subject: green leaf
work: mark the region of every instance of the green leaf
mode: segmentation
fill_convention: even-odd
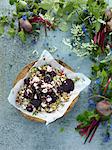
[[[37,15],[38,9],[33,9],[33,13],[36,15]]]
[[[25,12],[25,10],[27,7],[27,3],[24,1],[20,0],[20,1],[16,3],[16,7],[17,13],[22,12],[20,11]]]
[[[13,13],[13,17],[16,17],[17,15],[17,13],[14,9]]]
[[[103,69],[102,73],[101,74],[103,78],[107,77],[107,72]]]
[[[16,32],[15,32],[14,28],[9,28],[8,33],[11,37],[14,37]]]
[[[112,87],[112,81],[111,81],[108,87],[108,89],[110,89],[111,91]]]
[[[106,63],[112,60],[112,55],[110,55],[108,56],[104,59],[99,62],[103,63]]]
[[[99,21],[101,24],[105,24],[107,23],[103,20],[102,19],[98,19],[98,23]]]
[[[17,14],[18,18],[20,18],[25,14],[22,12],[20,12]]]
[[[34,3],[33,6],[34,9],[39,9],[39,5],[36,3]]]
[[[20,7],[25,7],[23,8],[27,7],[27,2],[24,0],[19,0],[19,3]]]
[[[95,72],[99,71],[99,66],[95,64],[94,64],[92,68],[93,71]]]
[[[1,22],[0,25],[0,37],[4,32],[4,26]]]
[[[54,3],[41,3],[40,2],[39,7],[45,9],[43,10],[48,10],[52,8],[53,4]]]
[[[83,122],[85,118],[86,117],[82,114],[79,114],[81,115],[78,115],[76,119],[78,120],[76,121]]]
[[[100,30],[101,24],[101,23],[97,21],[95,24],[96,33],[97,32]]]
[[[26,35],[25,35],[24,31],[20,31],[19,33],[18,31],[18,34],[22,42],[25,43],[26,39]]]
[[[53,8],[55,11],[56,13],[59,9],[59,4],[56,3]]]
[[[57,12],[57,15],[60,17],[64,16],[63,15],[63,9],[61,9],[60,6]]]
[[[67,21],[71,20],[73,16],[75,13],[75,11],[74,11],[70,13],[67,18]]]
[[[9,21],[7,16],[3,16],[0,18],[0,22],[4,25],[8,23]]]
[[[76,119],[78,119],[76,120],[80,122],[84,124],[82,125],[85,126],[89,124],[93,118],[98,120],[99,119],[99,115],[94,111],[86,111],[82,113],[83,114],[78,115]]]
[[[9,0],[10,5],[14,5],[15,2],[17,2],[17,0]]]
[[[62,126],[60,129],[61,134],[63,131],[64,133],[64,128]]]
[[[60,30],[64,32],[68,31],[68,24],[64,21],[63,21],[59,23],[58,26]]]

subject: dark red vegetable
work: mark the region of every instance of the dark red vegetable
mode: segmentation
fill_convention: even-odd
[[[98,102],[96,106],[96,109],[98,113],[102,116],[107,116],[111,115],[112,111],[111,105],[110,102],[109,102],[105,100]]]
[[[82,123],[78,125],[76,129],[78,129],[81,136],[85,136],[86,137],[84,143],[85,144],[89,138],[89,141],[88,142],[90,143],[95,134],[96,131],[100,123],[100,118],[98,121],[94,119],[90,121],[92,122],[88,125],[87,126],[83,126],[83,124]]]
[[[101,48],[102,52],[104,52],[104,42],[106,33],[106,29],[104,25],[100,30],[99,33],[98,31],[94,37],[94,43],[99,45]]]
[[[29,19],[29,21],[31,24],[34,23],[39,23],[43,25],[44,25],[45,33],[46,36],[47,34],[47,29],[50,29],[48,30],[53,29],[54,29],[54,25],[47,20],[39,16],[34,16],[33,18]]]

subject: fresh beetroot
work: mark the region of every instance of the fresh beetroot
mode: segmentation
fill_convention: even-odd
[[[108,8],[107,10],[106,8],[105,15],[106,16],[108,20],[112,18],[112,8]]]
[[[112,111],[111,105],[108,101],[104,100],[99,102],[98,102],[96,106],[96,109],[98,113],[102,116],[107,116],[111,115]]]
[[[32,105],[30,105],[26,107],[26,109],[28,112],[32,112],[33,110],[33,109]]]
[[[32,27],[31,23],[26,19],[25,21],[22,17],[19,21],[20,25],[20,28],[26,31],[27,32],[31,32],[32,31]]]

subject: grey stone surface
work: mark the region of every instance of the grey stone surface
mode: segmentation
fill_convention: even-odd
[[[40,35],[39,40],[34,45],[32,42],[30,36],[27,41],[26,44],[22,44],[18,38],[12,39],[6,34],[0,38],[0,150],[104,150],[104,149],[108,150],[112,150],[112,141],[105,145],[101,142],[102,140],[100,134],[102,129],[99,128],[92,142],[89,144],[84,145],[83,140],[80,136],[74,129],[76,127],[77,123],[75,119],[78,114],[84,110],[87,106],[87,98],[86,100],[87,94],[87,88],[81,94],[79,100],[72,110],[65,116],[52,123],[47,126],[44,124],[29,121],[23,117],[21,115],[14,107],[9,104],[7,98],[12,87],[13,81],[18,73],[26,64],[38,59],[38,57],[44,49],[48,49],[48,47],[52,47],[56,46],[58,50],[54,53],[52,53],[55,58],[61,59],[77,71],[86,74],[88,77],[90,74],[90,69],[92,62],[87,58],[79,58],[69,50],[70,49],[61,42],[64,37],[69,37],[71,33],[63,33],[57,30],[48,32],[48,36],[45,38],[43,30]],[[0,3],[0,11],[5,11],[1,8],[8,8],[7,0],[1,0]],[[39,55],[38,56],[32,52],[37,49]],[[65,131],[61,133],[59,129],[63,127]]]

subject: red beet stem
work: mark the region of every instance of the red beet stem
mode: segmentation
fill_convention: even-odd
[[[88,135],[90,131],[94,126],[95,126],[97,121],[95,120],[93,120],[88,129]]]
[[[89,143],[90,143],[94,136],[98,127],[100,122],[98,122],[94,129],[89,141]]]
[[[46,27],[51,27],[52,29],[53,25],[47,20],[42,18],[43,17],[34,16],[33,18],[29,19],[30,23],[41,23],[46,24]]]
[[[99,32],[98,31],[94,37],[94,44],[98,44],[101,48],[102,52],[104,52],[104,47],[105,33],[105,26],[101,28]]]
[[[93,131],[96,126],[98,122],[99,121],[93,120],[89,128],[87,136],[84,142],[84,144],[85,144]]]
[[[103,96],[105,94],[111,81],[112,80],[111,76],[108,80],[103,92]]]

